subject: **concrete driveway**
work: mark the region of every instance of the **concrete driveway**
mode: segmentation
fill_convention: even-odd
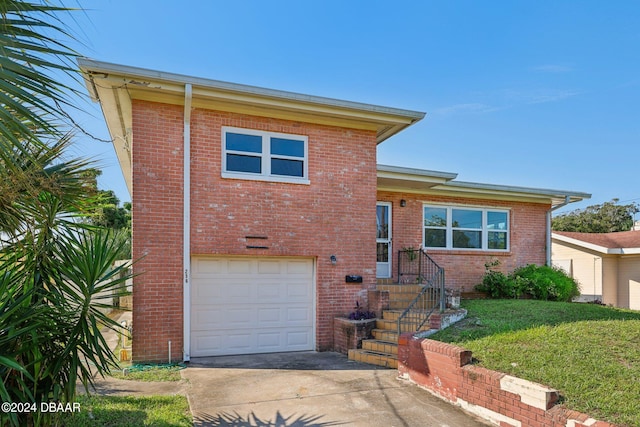
[[[195,358],[181,374],[188,380],[187,395],[196,426],[288,426],[305,427],[336,426],[399,426],[479,427],[487,425],[412,384],[398,379],[396,370],[384,369],[350,361],[343,355],[331,352],[303,352],[205,358]]]

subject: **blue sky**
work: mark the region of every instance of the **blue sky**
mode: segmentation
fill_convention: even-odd
[[[378,146],[378,163],[459,173],[458,180],[590,192],[593,199],[569,206],[565,211],[619,198],[622,203],[640,202],[639,160],[640,156],[640,2],[630,1],[332,1],[190,1],[105,0],[79,2],[87,11],[72,24],[85,44],[76,48],[85,56],[102,61],[264,87],[427,112],[424,120]],[[130,200],[110,144],[79,136],[77,153],[97,157],[105,173],[98,183],[102,188],[115,190],[122,201]],[[98,138],[109,139],[98,105],[82,103],[93,116],[78,115],[78,120]]]

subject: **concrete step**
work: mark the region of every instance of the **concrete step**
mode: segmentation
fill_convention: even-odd
[[[349,360],[380,366],[389,368],[396,369],[398,365],[397,356],[361,349],[349,349],[348,356]]]
[[[424,285],[414,284],[378,284],[376,287],[377,290],[387,291],[391,294],[392,293],[419,293],[422,289]]]
[[[397,330],[392,330],[374,329],[372,332],[373,337],[378,340],[392,342],[396,342],[398,341],[398,337]]]
[[[383,320],[387,320],[396,321],[401,314],[402,314],[403,310],[383,310],[382,314],[382,318]]]
[[[397,322],[398,318],[403,314],[405,310],[384,310],[381,320]],[[410,312],[405,315],[404,319],[409,320],[415,320],[422,319],[424,315],[423,311],[418,313],[414,312]]]
[[[397,330],[397,321],[393,320],[380,319],[376,320],[376,329],[393,330],[391,331]]]
[[[362,340],[362,349],[365,350],[375,352],[396,355],[397,357],[398,350],[398,346],[397,342],[393,342],[378,340],[371,339],[369,340]]]
[[[398,326],[397,321],[393,320],[382,320],[378,319],[376,322],[376,330],[384,330],[388,331],[397,332],[398,330]],[[406,323],[403,323],[400,327],[400,332],[416,332],[415,326],[416,324],[411,317],[406,318]],[[428,322],[419,329],[420,331],[429,330],[429,324]]]

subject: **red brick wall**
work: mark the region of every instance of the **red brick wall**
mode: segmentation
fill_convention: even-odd
[[[588,425],[603,427],[616,427],[612,424],[594,420],[595,424],[584,424],[590,419],[588,415],[567,409],[557,404],[558,393],[549,389],[549,397],[545,409],[525,403],[520,395],[506,390],[500,383],[506,374],[471,365],[472,353],[460,347],[427,339],[413,338],[411,334],[404,334],[399,338],[398,359],[398,368],[400,376],[413,382],[429,390],[436,395],[484,418],[497,425],[508,427],[518,425],[533,427],[580,427]]]
[[[183,306],[182,302],[183,191],[183,132],[181,107],[159,104],[133,102],[133,133],[132,156],[133,164],[132,209],[133,259],[140,260],[132,266],[134,274],[140,274],[134,278],[133,295],[133,356],[135,361],[166,361],[168,357],[168,341],[172,340],[172,360],[182,360],[182,338]]]
[[[333,317],[351,311],[357,299],[366,304],[366,290],[375,287],[376,132],[317,125],[200,109],[193,109],[191,125],[191,251],[194,255],[295,256],[316,258],[316,346],[319,351],[333,348]],[[135,266],[135,273],[145,273],[136,278],[134,289],[134,357],[138,360],[161,360],[167,358],[166,341],[171,339],[176,357],[182,356],[182,107],[134,100],[134,141],[133,208],[134,258],[146,257]],[[308,136],[310,185],[253,181],[221,178],[221,126],[228,126]],[[270,249],[247,249],[247,245],[256,245],[255,241],[247,240],[246,236],[266,236],[259,244]],[[345,284],[344,277],[348,274],[363,275],[363,284]],[[332,266],[329,257],[336,254],[337,264]]]
[[[405,247],[421,248],[423,237],[423,204],[434,203],[486,208],[493,207],[510,210],[510,252],[450,250],[428,250],[429,255],[445,270],[446,286],[468,291],[481,281],[485,270],[484,264],[495,259],[501,261],[500,270],[506,273],[518,267],[532,263],[542,265],[546,262],[546,213],[551,206],[546,204],[494,201],[488,200],[434,196],[379,191],[377,200],[392,202],[392,226],[394,259],[392,268],[394,276],[397,280],[397,251]],[[406,200],[406,207],[400,207],[400,199]]]

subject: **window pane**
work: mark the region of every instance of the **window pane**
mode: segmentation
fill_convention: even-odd
[[[424,226],[433,226],[446,227],[446,208],[424,207]]]
[[[226,149],[229,150],[249,152],[256,153],[262,153],[262,137],[255,135],[249,135],[233,133],[226,133]]]
[[[465,231],[453,230],[453,248],[481,248],[481,244],[482,240],[481,238],[482,232],[480,231]]]
[[[226,171],[242,172],[255,173],[261,174],[261,158],[259,157],[238,155],[232,154],[227,154]]]
[[[377,217],[376,215],[377,223],[377,233],[376,237],[381,239],[385,239],[389,237],[389,217],[388,219],[389,207],[387,206],[382,206],[378,205],[377,208]]]
[[[455,228],[467,228],[482,229],[482,211],[464,210],[456,209],[452,209],[452,226]]]
[[[304,162],[300,161],[281,159],[271,159],[271,173],[275,175],[281,175],[290,176],[303,177],[303,163]]]
[[[388,254],[389,245],[386,243],[377,243],[377,262],[388,262],[389,258],[389,252]]]
[[[507,250],[507,232],[488,232],[488,249]]]
[[[425,229],[425,246],[434,248],[439,247],[446,248],[446,230],[442,229]]]
[[[304,141],[284,139],[280,138],[271,138],[271,146],[270,150],[272,155],[282,155],[289,156],[300,157],[304,158]]]
[[[507,225],[507,219],[508,217],[506,212],[497,212],[487,211],[487,225],[489,229],[498,230],[507,230],[508,226]]]

